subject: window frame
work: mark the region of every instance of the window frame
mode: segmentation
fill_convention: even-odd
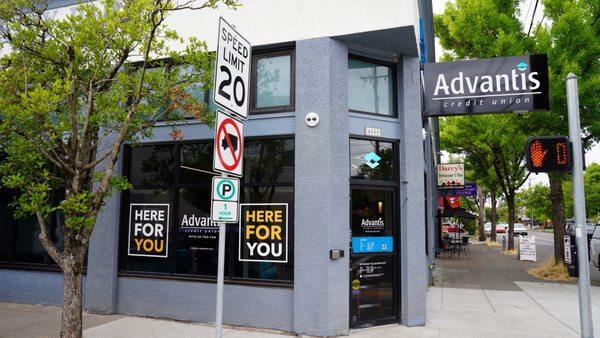
[[[250,80],[250,115],[256,115],[272,113],[289,112],[295,111],[296,71],[295,47],[284,47],[282,48],[277,48],[253,52],[251,64],[252,66]],[[256,107],[257,95],[257,63],[260,59],[276,57],[290,55],[290,101],[288,105],[284,105],[258,108]]]
[[[352,53],[348,53],[348,60],[352,59],[354,60],[372,63],[377,65],[389,67],[392,73],[392,114],[390,115],[365,111],[358,110],[350,108],[349,103],[349,95],[348,98],[348,111],[350,112],[364,114],[374,116],[392,118],[398,118],[398,86],[397,63],[376,59]],[[347,73],[348,75],[349,68],[347,68]]]
[[[150,142],[139,144],[123,144],[123,150],[121,174],[126,178],[131,168],[130,162],[132,147],[137,146],[152,146],[171,145],[174,151],[176,168],[171,185],[167,186],[157,185],[137,185],[131,190],[140,189],[157,189],[171,191],[171,210],[170,221],[172,225],[169,248],[176,251],[178,242],[177,231],[177,221],[180,204],[179,191],[183,189],[206,187],[211,188],[211,182],[195,183],[179,183],[181,160],[181,146],[186,144],[207,143],[215,140],[209,139],[199,139],[175,142],[171,141]],[[169,255],[170,272],[134,271],[125,269],[126,252],[128,236],[128,220],[126,216],[130,202],[129,191],[124,191],[121,195],[120,200],[118,232],[118,277],[130,277],[189,281],[217,283],[217,276],[197,275],[177,273],[177,260],[173,255]],[[225,264],[230,265],[229,272],[225,275],[224,282],[228,284],[248,285],[274,287],[293,288],[294,276],[291,281],[236,277],[233,272],[233,261],[235,257],[226,258]],[[258,183],[245,183],[240,179],[240,189],[255,187],[290,187],[295,191],[295,180],[291,182],[274,182],[262,184]],[[244,138],[248,141],[278,139],[294,139],[294,158],[295,156],[295,134],[283,134],[281,135],[274,135],[251,137]],[[229,245],[237,245],[237,237],[228,236],[225,241],[230,241]],[[227,228],[237,226],[237,224],[227,224]],[[296,225],[291,214],[292,224]]]

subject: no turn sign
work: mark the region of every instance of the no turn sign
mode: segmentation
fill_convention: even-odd
[[[243,150],[244,146],[243,139],[243,123],[227,115],[221,111],[217,111],[217,120],[214,147],[213,166],[214,170],[236,176],[242,176],[243,163]]]
[[[252,48],[249,42],[244,38],[230,25],[222,18],[220,18],[219,25],[216,69],[215,70],[214,102],[224,107],[245,119],[246,119],[248,114],[249,86],[251,62],[251,52]]]

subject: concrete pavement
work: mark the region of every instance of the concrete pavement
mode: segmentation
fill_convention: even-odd
[[[350,331],[350,338],[408,337],[517,337],[579,337],[579,322],[577,285],[539,281],[525,273],[529,264],[501,254],[497,248],[490,248],[483,244],[472,244],[468,257],[462,256],[460,260],[453,258],[440,258],[437,263],[436,272],[437,285],[429,288],[427,294],[427,316],[426,325],[422,327],[407,327],[399,325],[393,325]],[[84,318],[84,336],[96,338],[196,337],[214,337],[214,327],[210,325],[118,315],[107,316],[86,314]],[[56,337],[59,331],[60,309],[55,307],[22,304],[0,303],[0,337]],[[249,328],[225,327],[224,337],[275,338],[291,337],[290,333],[259,330]],[[592,302],[596,337],[600,338],[600,287],[592,286]]]
[[[49,306],[10,303],[0,302],[0,337],[57,337],[60,330],[61,313],[60,308]],[[119,315],[103,315],[89,314],[85,313],[83,319],[84,329],[95,327],[124,317]]]
[[[553,283],[525,282],[514,282],[522,291],[449,288],[447,287],[430,287],[427,296],[427,321],[425,327],[409,327],[393,325],[350,331],[351,338],[415,337],[524,337],[578,337],[579,327],[576,286]],[[102,319],[103,325],[96,322],[90,327],[90,314],[86,318],[88,328],[84,332],[84,337],[101,338],[195,337],[214,337],[214,327],[209,325],[127,316],[104,316],[92,315]],[[4,309],[8,306],[14,310],[25,306],[25,311],[18,311],[23,320],[27,319],[27,325],[11,329],[6,326],[7,320],[4,316],[0,317],[0,337],[57,337],[59,326],[47,327],[48,317],[35,314],[54,312],[56,325],[60,314],[59,308],[38,306],[0,303],[0,313],[5,314]],[[227,327],[224,331],[224,337],[273,338],[291,337],[287,333],[232,327]],[[593,306],[596,337],[600,337],[600,288],[593,287]],[[43,311],[30,309],[44,307]]]

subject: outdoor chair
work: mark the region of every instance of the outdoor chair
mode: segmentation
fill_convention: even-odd
[[[466,254],[464,255],[468,255],[469,250],[468,245],[469,247],[469,237],[465,236],[463,238],[462,236],[461,250]]]

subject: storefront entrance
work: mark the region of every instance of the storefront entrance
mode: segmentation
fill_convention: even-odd
[[[350,327],[353,328],[397,322],[398,314],[396,266],[398,261],[397,256],[397,220],[395,188],[351,186],[351,222],[350,289]]]

